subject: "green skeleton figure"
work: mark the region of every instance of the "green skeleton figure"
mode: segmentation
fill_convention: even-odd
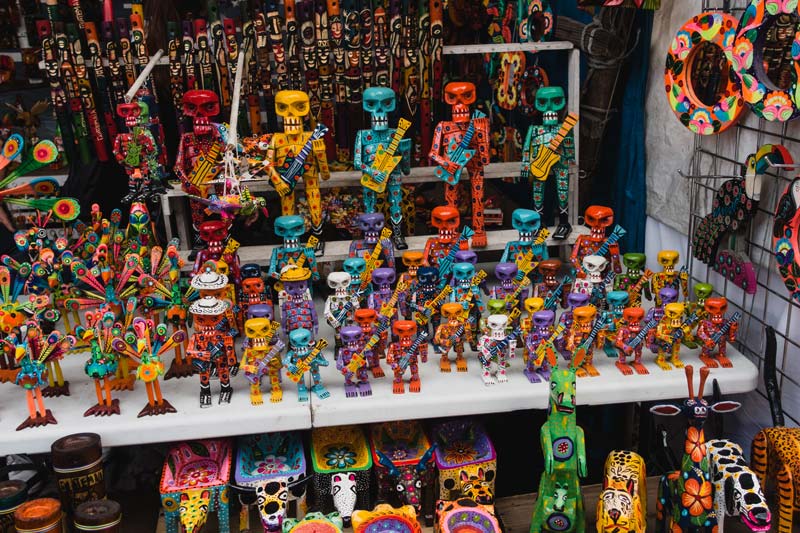
[[[575,413],[576,401],[576,371],[580,366],[586,354],[585,349],[582,348],[575,352],[567,369],[553,369],[550,378],[550,394],[548,419],[542,427],[540,437],[544,458],[544,471],[540,479],[538,495],[529,533],[551,532],[566,533],[572,532],[583,533],[585,529],[584,507],[578,477],[586,477],[587,471],[584,431],[576,423]],[[551,345],[546,348],[550,361],[555,359],[555,348]]]

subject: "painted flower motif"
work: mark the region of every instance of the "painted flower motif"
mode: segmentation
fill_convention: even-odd
[[[180,484],[192,486],[209,483],[211,479],[211,471],[204,466],[197,466],[197,467],[183,474]]]
[[[702,480],[702,482],[695,479],[688,479],[684,485],[684,491],[681,495],[681,502],[683,507],[688,510],[690,516],[698,516],[705,512],[710,511],[712,506],[712,486],[710,482]]]
[[[463,442],[455,441],[445,448],[443,453],[445,462],[449,464],[461,464],[473,462],[477,459],[477,454],[474,446],[467,442]]]
[[[706,109],[697,109],[692,115],[689,121],[689,129],[697,134],[704,135],[711,135],[714,131],[714,127],[711,116]]]
[[[789,119],[793,112],[792,102],[787,95],[781,92],[771,92],[764,98],[762,114],[765,119],[772,121],[785,121]]]
[[[270,456],[256,464],[255,471],[259,474],[264,475],[280,473],[287,469],[286,461],[286,457],[280,456]]]
[[[411,455],[408,448],[402,444],[398,444],[394,445],[388,445],[385,452],[388,457],[394,461],[403,460],[408,459]]]
[[[699,463],[706,456],[705,439],[703,430],[691,426],[688,428],[685,449],[685,453],[690,454],[692,462]]]
[[[346,468],[355,464],[356,462],[356,453],[348,448],[332,448],[325,454],[326,460],[326,464],[331,467],[340,468]]]
[[[681,60],[685,60],[688,55],[691,48],[691,36],[689,32],[685,31],[679,31],[676,35],[670,46],[670,53],[672,54]]]
[[[748,68],[752,65],[753,55],[753,44],[744,38],[735,43],[732,49],[730,57],[734,71],[741,72]]]

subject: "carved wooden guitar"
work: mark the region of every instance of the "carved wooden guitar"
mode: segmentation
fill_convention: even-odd
[[[439,261],[438,266],[440,278],[440,285],[443,286],[447,281],[447,277],[451,272],[456,255],[460,249],[460,244],[466,241],[474,235],[474,231],[468,226],[464,226],[458,238],[455,243],[453,243],[447,255]]]
[[[459,181],[464,168],[473,157],[477,150],[468,148],[471,142],[475,132],[475,127],[474,123],[475,119],[484,118],[487,116],[477,109],[473,115],[467,130],[459,143],[454,146],[449,146],[447,150],[448,159],[458,166],[457,170],[453,174],[441,166],[437,166],[433,173],[441,180],[451,185],[456,185]]]
[[[570,113],[567,117],[559,130],[557,135],[550,141],[549,145],[540,147],[536,159],[530,163],[530,176],[540,181],[545,181],[553,166],[561,159],[561,155],[557,151],[567,135],[573,128],[578,121],[578,114]]]
[[[389,228],[383,228],[376,244],[372,252],[364,255],[366,264],[364,272],[361,275],[361,282],[359,286],[359,291],[365,291],[371,280],[371,274],[374,269],[380,266],[382,262],[380,259],[381,253],[383,249],[383,242],[391,237],[393,231]]]
[[[400,118],[395,132],[388,147],[384,149],[383,145],[378,146],[376,155],[371,167],[373,171],[382,173],[384,177],[383,181],[378,181],[372,176],[366,173],[362,175],[361,181],[361,185],[370,189],[378,193],[382,193],[385,191],[388,178],[402,159],[402,155],[395,155],[400,143],[406,132],[412,123],[404,118]]]
[[[321,139],[327,133],[328,129],[324,124],[317,124],[312,134],[296,156],[290,152],[285,158],[281,168],[282,172],[279,172],[281,180],[288,186],[288,190],[280,195],[285,196],[291,193],[297,184],[298,178],[303,176],[307,168],[306,164],[306,160],[313,148],[314,141]]]

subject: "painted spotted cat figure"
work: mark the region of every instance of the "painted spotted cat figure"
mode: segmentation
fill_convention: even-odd
[[[717,515],[718,525],[717,533],[723,533],[725,515],[739,516],[743,524],[753,531],[769,531],[771,524],[771,515],[757,476],[748,466],[740,446],[732,441],[721,439],[707,440],[706,447],[714,489],[714,509]]]

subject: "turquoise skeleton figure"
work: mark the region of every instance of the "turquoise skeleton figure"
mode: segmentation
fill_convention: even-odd
[[[396,146],[392,141],[397,130],[388,127],[389,114],[396,110],[396,94],[392,89],[384,87],[370,87],[363,91],[363,109],[371,115],[371,129],[360,130],[356,136],[354,152],[354,168],[364,175],[362,179],[364,208],[365,213],[376,213],[376,202],[379,191],[385,189],[388,201],[393,244],[398,249],[408,249],[402,233],[402,212],[401,207],[402,193],[401,174],[409,175],[411,167],[410,157],[411,139],[402,139]],[[381,160],[378,152],[387,152],[387,162],[393,156],[400,159],[387,175],[381,168],[374,168]]]

